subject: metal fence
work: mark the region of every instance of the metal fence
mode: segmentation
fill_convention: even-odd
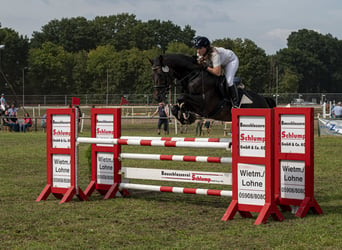
[[[72,103],[72,97],[76,97],[81,99],[81,105],[120,105],[122,96],[132,105],[149,105],[158,103],[153,98],[152,94],[129,94],[125,95],[109,94],[85,94],[81,95],[26,95],[24,96],[20,95],[16,96],[10,95],[4,95],[8,104],[15,103],[19,105],[68,105]],[[260,95],[272,97],[276,100],[277,104],[321,104],[326,101],[330,101],[335,102],[342,101],[342,93],[280,93],[277,95],[270,93],[264,93]],[[175,103],[179,95],[172,95],[170,99],[170,103]]]

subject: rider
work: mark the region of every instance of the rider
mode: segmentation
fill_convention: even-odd
[[[208,38],[200,36],[194,38],[193,42],[196,49],[197,49],[198,61],[200,64],[204,65],[205,70],[214,75],[219,76],[221,75],[221,66],[224,70],[227,84],[227,93],[231,92],[231,96],[233,108],[238,108],[240,103],[237,87],[234,83],[234,77],[239,65],[239,60],[235,53],[231,50],[220,47],[212,47]]]

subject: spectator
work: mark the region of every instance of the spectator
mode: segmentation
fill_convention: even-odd
[[[27,128],[32,126],[32,120],[29,115],[29,113],[25,112],[24,117],[25,115],[24,120],[25,121],[21,124],[20,125],[20,131],[22,132],[26,132],[26,130]]]
[[[202,134],[203,123],[203,119],[201,118],[199,118],[196,123],[196,131],[195,135],[197,136],[201,136]]]
[[[204,122],[204,126],[207,130],[207,135],[210,136],[210,132],[211,126],[212,125],[210,121],[211,120],[205,120]]]
[[[8,115],[10,119],[14,122],[17,122],[17,114],[18,108],[15,108],[15,106],[13,103],[10,108],[8,110]]]
[[[41,126],[43,129],[44,132],[46,128],[46,120],[47,116],[45,113],[42,117],[41,122]]]
[[[19,127],[17,119],[15,118],[17,120],[13,121],[9,116],[8,109],[7,111],[6,109],[5,114],[3,118],[3,122],[4,126],[8,126],[10,129],[10,131],[18,132],[19,131]]]
[[[82,112],[79,106],[80,105],[75,105],[76,110],[78,113],[78,128],[80,132],[80,124],[82,116]]]
[[[160,131],[162,124],[163,126],[165,135],[168,134],[168,120],[169,116],[165,107],[164,103],[160,101],[159,106],[156,111],[152,114],[152,118],[155,114],[159,113],[158,130],[158,135],[160,135]]]
[[[8,105],[7,105],[4,95],[4,93],[1,94],[0,103],[0,112],[1,110],[0,114],[3,114],[5,111]]]
[[[342,118],[342,106],[341,102],[338,102],[332,110],[333,117],[338,119],[341,118]]]
[[[9,125],[8,110],[5,110],[2,116],[3,129],[4,128],[6,128],[7,132],[8,131],[10,127]]]

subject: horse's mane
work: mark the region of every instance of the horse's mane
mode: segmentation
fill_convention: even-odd
[[[191,71],[199,68],[195,58],[194,57],[183,54],[165,54],[163,57],[164,63],[173,68],[184,69],[190,70]]]

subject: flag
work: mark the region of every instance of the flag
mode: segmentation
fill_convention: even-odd
[[[121,97],[121,100],[120,105],[130,104],[129,103],[124,97],[123,97]]]
[[[73,107],[75,105],[80,105],[80,98],[72,97],[72,103]]]

